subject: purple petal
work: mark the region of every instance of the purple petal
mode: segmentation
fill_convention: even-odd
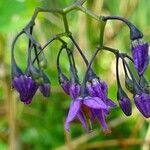
[[[43,84],[39,86],[39,88],[40,92],[44,95],[42,96],[49,97],[50,95],[50,84],[48,83],[43,83]]]
[[[59,72],[59,77],[58,75],[59,82],[65,93],[69,95],[69,91],[70,85],[71,84],[69,79],[66,77],[68,76],[66,76],[61,72]]]
[[[132,113],[132,108],[130,100],[127,98],[122,98],[124,99],[120,99],[119,102],[120,107],[124,113],[125,115],[130,116]]]
[[[69,131],[70,129],[70,124],[74,119],[77,115],[80,109],[82,101],[80,100],[76,100],[71,103],[67,118],[66,119],[65,125],[65,129]]]
[[[92,86],[92,83],[91,82],[87,82],[86,85],[88,92],[90,96],[96,97],[97,95]]]
[[[90,120],[91,118],[91,123],[93,123],[96,117],[95,109],[91,109],[91,113],[92,113]]]
[[[83,101],[83,105],[84,104],[89,107],[91,108],[98,109],[104,109],[108,110],[108,107],[107,106],[100,98],[96,97],[85,97]]]
[[[94,84],[92,86],[94,90],[97,94],[97,97],[101,98],[104,102],[107,97],[108,91],[108,90],[107,86],[105,82],[101,80],[96,79],[98,80],[96,80],[92,79],[95,81],[91,82]]]
[[[137,95],[134,97],[134,101],[136,106],[141,113],[142,113],[144,117],[149,118],[150,116],[150,95],[149,95],[145,93],[140,94],[142,95]]]
[[[13,82],[13,86],[18,92],[20,96],[21,101],[25,103],[26,104],[32,103],[31,102],[33,97],[36,92],[38,87],[34,81],[31,77],[27,77],[26,75],[20,75],[22,76],[16,77],[14,78]]]
[[[65,81],[61,83],[61,86],[65,92],[65,93],[69,95],[70,82],[69,81]]]
[[[135,67],[139,74],[140,75],[142,75],[146,69],[148,65],[149,60],[148,53],[148,49],[149,47],[148,43],[143,43],[142,41],[138,40],[134,41],[132,43],[132,55],[134,62]]]
[[[99,121],[102,126],[104,133],[110,133],[110,131],[106,123],[105,118],[105,112],[101,109],[99,110],[95,110],[96,115]]]
[[[117,107],[116,103],[115,103],[110,99],[106,99],[106,105],[113,108]]]
[[[108,91],[108,89],[106,83],[104,81],[100,80],[97,78],[93,78],[91,83],[89,82],[87,82],[86,87],[87,85],[87,89],[88,91],[90,96],[94,97],[98,97],[104,101],[104,103],[107,97]]]
[[[73,100],[74,100],[79,96],[80,90],[80,85],[78,84],[73,84],[70,86],[69,93],[70,95]]]
[[[88,129],[85,118],[82,112],[80,110],[77,115],[77,116],[81,123],[83,127],[87,132],[88,130]]]

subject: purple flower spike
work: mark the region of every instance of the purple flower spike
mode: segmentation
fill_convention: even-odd
[[[132,55],[134,62],[135,67],[138,72],[139,75],[143,75],[143,74],[146,69],[148,65],[149,59],[148,54],[148,50],[149,46],[148,43],[144,43],[142,39],[139,39],[132,41]]]
[[[32,100],[33,96],[34,96],[38,88],[38,87],[35,82],[31,77],[27,77],[26,75],[22,75],[18,77],[14,77],[13,82],[12,81],[13,86],[18,92],[20,96],[21,101],[25,103],[23,104],[30,104]]]
[[[120,107],[126,116],[130,116],[132,113],[132,108],[130,100],[126,97],[125,97],[121,99],[119,99],[119,103]]]
[[[147,93],[143,93],[140,95],[136,94],[134,98],[134,100],[135,104],[138,109],[143,115],[144,117],[149,118],[150,116],[150,95],[146,94]]]
[[[44,95],[42,96],[49,97],[50,96],[50,92],[51,88],[49,83],[43,83],[43,84],[39,86],[39,88],[40,92]]]

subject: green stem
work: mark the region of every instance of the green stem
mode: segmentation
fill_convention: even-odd
[[[66,14],[61,15],[63,16],[63,20],[64,24],[65,32],[69,34],[70,33],[68,23]]]
[[[24,31],[21,31],[21,33],[20,31],[14,39],[11,46],[11,61],[12,63],[16,63],[14,55],[15,45],[19,37],[23,34],[24,34]]]
[[[104,22],[101,22],[100,33],[100,37],[99,41],[100,39],[99,43],[102,48],[103,44],[104,32],[106,24],[106,21],[102,21]]]
[[[121,88],[120,80],[119,77],[119,65],[118,67],[119,63],[119,57],[120,56],[116,55],[116,73],[117,87],[120,88]]]
[[[78,0],[75,2],[79,5],[83,5],[87,0]]]
[[[62,36],[66,36],[68,34],[66,33],[60,33],[62,34],[58,34],[51,37],[48,41],[40,50],[37,55],[38,56],[42,53],[45,48],[52,42],[56,40],[58,40],[62,43],[64,44],[66,42],[61,39]],[[33,61],[33,65],[36,59],[36,56]]]
[[[102,17],[100,17],[92,12],[92,11],[89,10],[80,5],[78,5],[77,8],[84,13],[88,15],[92,18],[96,20],[101,21],[99,20],[104,21],[100,19]]]

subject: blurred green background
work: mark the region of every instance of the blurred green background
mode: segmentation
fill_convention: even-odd
[[[10,49],[12,41],[15,36],[29,21],[34,11],[35,7],[40,6],[48,8],[63,8],[73,3],[73,0],[1,0],[0,3],[0,150],[51,150],[55,149],[60,150],[97,150],[101,149],[124,150],[150,150],[150,131],[149,120],[144,119],[142,116],[133,105],[133,115],[130,117],[126,117],[119,108],[113,109],[107,119],[108,124],[112,132],[110,135],[104,135],[99,124],[95,123],[93,132],[89,134],[85,133],[80,124],[76,120],[71,126],[71,133],[69,134],[64,131],[64,123],[68,110],[70,102],[71,102],[70,97],[64,94],[58,83],[56,65],[56,55],[60,47],[60,43],[55,42],[48,47],[45,51],[45,55],[48,61],[48,67],[46,71],[50,78],[52,85],[51,97],[45,99],[38,91],[34,97],[32,104],[26,106],[19,101],[17,92],[11,89],[10,65]],[[145,35],[145,40],[150,41],[150,1],[146,0],[89,0],[84,6],[98,15],[117,15],[126,17],[134,23]],[[99,23],[82,13],[77,11],[72,11],[68,16],[68,18],[70,29],[83,51],[89,60],[98,42],[99,34]],[[64,30],[62,19],[58,14],[40,13],[36,21],[36,25],[34,31],[34,36],[39,42],[43,44],[54,34],[63,32]],[[106,81],[109,86],[109,97],[116,101],[115,63],[115,57],[108,52],[102,52],[96,59],[93,65],[94,70],[102,79]],[[120,22],[111,21],[107,24],[105,32],[104,43],[108,46],[120,49],[130,54],[130,42],[128,28]],[[26,54],[27,40],[25,36],[17,42],[15,54],[18,65],[25,70],[26,66],[27,52]],[[84,63],[80,57],[75,57],[80,79],[81,81],[85,71]],[[68,63],[65,54],[61,59],[61,64],[64,71],[69,75]],[[122,69],[120,69],[121,79],[124,78]],[[146,75],[149,77],[149,67]],[[75,50],[75,55],[80,56],[79,55]]]

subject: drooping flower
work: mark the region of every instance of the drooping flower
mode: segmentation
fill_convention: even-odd
[[[69,131],[70,129],[70,124],[75,118],[76,117],[77,117],[78,112],[82,111],[82,107],[86,106],[85,107],[90,109],[88,110],[93,109],[101,109],[108,110],[108,108],[104,102],[99,98],[97,97],[93,97],[87,96],[85,97],[79,97],[72,102],[70,106],[69,112],[65,123],[65,129]]]
[[[135,39],[137,40],[133,40],[131,44],[132,54],[132,56],[134,61],[134,65],[137,71],[140,76],[143,75],[143,74],[146,69],[148,65],[149,59],[148,54],[148,50],[149,46],[148,43],[143,41],[143,39]]]
[[[103,101],[108,108],[115,107],[116,107],[116,104],[111,100],[107,98],[108,93],[108,89],[106,83],[104,81],[100,80],[96,77],[92,79],[91,82],[87,82],[86,86],[90,96],[96,97],[100,97],[98,98]],[[92,114],[91,121],[93,122],[95,118],[98,118],[99,121],[102,126],[104,133],[110,133],[110,131],[106,123],[105,119],[108,113],[109,113],[109,108],[108,110],[102,109],[92,109]]]
[[[136,94],[134,98],[134,100],[135,104],[138,109],[142,114],[144,117],[149,118],[150,116],[150,95],[149,95],[145,93],[140,93],[142,94]]]
[[[70,89],[67,89],[70,96],[71,96],[72,100],[72,101],[76,101],[74,100],[79,96],[80,92],[80,85],[77,83],[72,83],[69,88]],[[77,117],[81,123],[83,127],[87,132],[88,130],[88,128],[86,123],[86,119],[84,114],[82,110],[79,110],[78,114],[77,112]],[[69,130],[68,128],[67,130]]]
[[[25,104],[30,104],[32,100],[32,99],[36,92],[38,88],[37,84],[35,82],[32,78],[25,75],[21,75],[18,77],[14,77],[13,81],[12,82],[13,87],[18,91],[21,101]]]

